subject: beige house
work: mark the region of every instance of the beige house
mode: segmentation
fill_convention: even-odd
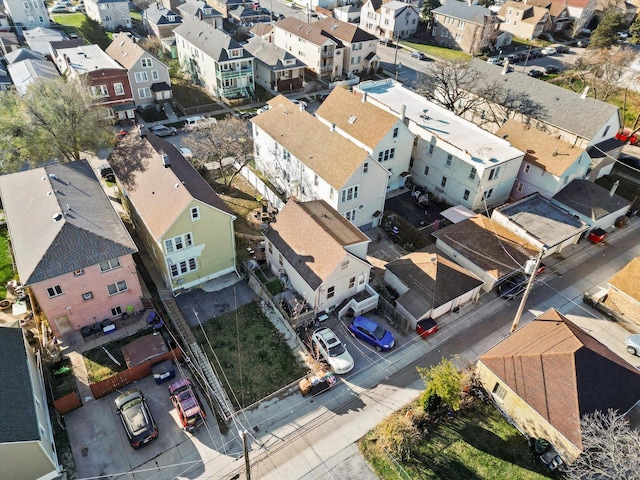
[[[498,17],[504,22],[500,25],[500,29],[510,33],[516,37],[528,40],[538,38],[542,33],[551,31],[551,20],[549,11],[545,8],[514,1],[508,1],[503,4],[498,13]]]
[[[58,463],[43,376],[40,354],[35,354],[25,339],[21,328],[0,327],[0,382],[3,386],[0,390],[0,402],[4,407],[0,412],[0,460],[3,478],[15,480],[52,480],[60,477],[63,469]]]
[[[410,2],[377,0],[367,0],[362,6],[359,25],[361,29],[381,39],[392,40],[399,38],[407,38],[412,36],[416,33],[420,20],[419,6]]]
[[[124,137],[110,156],[109,161],[116,175],[124,206],[128,212],[134,225],[160,272],[167,287],[173,292],[198,286],[207,281],[236,271],[236,259],[234,229],[233,223],[236,218],[204,179],[173,145],[151,134],[141,136],[134,130]]]
[[[352,142],[336,131],[334,127],[328,126],[281,95],[268,102],[270,109],[250,119],[253,125],[254,153],[256,168],[269,179],[271,183],[287,197],[294,196],[304,202],[322,199],[355,225],[364,230],[378,225],[384,208],[389,171],[363,148]]]
[[[432,10],[433,18],[430,35],[433,41],[438,45],[448,48],[460,50],[474,55],[496,46],[501,19],[486,7],[478,5],[470,5],[465,2],[453,1]]]
[[[571,19],[569,15],[569,11],[567,5],[553,2],[552,0],[527,0],[526,4],[546,9],[549,13],[551,23],[550,32],[552,35],[563,30],[568,29],[571,25]]]
[[[517,426],[530,437],[547,439],[567,464],[578,458],[582,450],[582,437],[579,421],[586,414],[613,409],[624,415],[640,400],[640,372],[554,309],[550,309],[479,356],[476,368],[476,375],[493,398],[497,407],[508,415]]]
[[[54,335],[60,337],[105,319],[116,318],[142,308],[142,291],[132,254],[137,252],[137,247],[111,204],[88,162],[80,160],[0,176],[0,186],[16,267],[22,284],[28,286]]]
[[[286,275],[287,282],[309,305],[315,312],[326,311],[357,295],[367,297],[366,308],[355,310],[356,316],[377,307],[378,294],[368,286],[372,267],[366,259],[367,250],[370,239],[323,200],[299,202],[294,198],[290,198],[278,215],[276,221],[270,224],[263,232],[266,240],[266,259],[272,271],[280,277]]]

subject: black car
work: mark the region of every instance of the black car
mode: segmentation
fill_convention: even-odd
[[[513,53],[515,54],[510,54],[505,56],[506,59],[511,63],[518,63],[520,60],[520,56],[521,55]]]
[[[527,286],[528,278],[525,274],[520,273],[516,273],[502,281],[497,287],[497,291],[500,296],[508,300],[515,298],[525,291]]]
[[[536,69],[532,69],[528,71],[527,75],[532,77],[537,78],[544,76],[544,72],[540,70]]]
[[[555,74],[559,73],[559,68],[553,65],[546,65],[543,69],[545,75]]]
[[[129,442],[133,448],[140,448],[158,437],[158,430],[149,410],[144,396],[140,390],[136,389],[132,389],[124,392],[115,399],[115,406],[126,432]]]
[[[105,181],[113,183],[115,182],[115,175],[111,167],[107,164],[106,165],[102,165],[100,168],[100,173],[101,177],[105,179]]]
[[[537,58],[541,56],[542,56],[541,49],[531,49],[529,53],[529,58]]]
[[[564,44],[558,44],[560,45],[555,45],[554,47],[557,51],[559,53],[566,53],[570,51],[570,47]]]
[[[623,155],[618,158],[619,162],[623,164],[636,169],[640,169],[640,158],[624,155]]]

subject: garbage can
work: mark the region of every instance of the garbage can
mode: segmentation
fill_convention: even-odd
[[[158,385],[164,382],[175,378],[175,367],[170,360],[166,360],[151,366],[153,376],[155,381]]]

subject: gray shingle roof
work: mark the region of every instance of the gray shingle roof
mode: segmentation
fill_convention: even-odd
[[[593,220],[598,220],[631,204],[632,203],[616,195],[611,195],[609,190],[588,180],[575,179],[553,197],[554,200]]]
[[[484,17],[493,15],[492,11],[485,7],[477,5],[470,5],[465,2],[455,1],[451,1],[437,8],[432,10],[432,14],[439,14],[459,19],[466,21],[480,24],[484,24]]]
[[[545,113],[539,120],[556,127],[591,141],[609,120],[613,116],[618,114],[618,107],[592,98],[581,98],[581,94],[528,76],[518,72],[512,72],[502,75],[502,68],[474,58],[471,62],[472,68],[479,72],[483,81],[478,82],[476,86],[478,89],[498,83],[516,93],[520,92],[528,95],[531,100],[542,105]]]
[[[71,272],[111,259],[136,252],[136,246],[109,201],[87,160],[80,161],[61,164],[0,176],[0,192],[4,206],[17,268],[22,283],[28,285]]]
[[[249,39],[244,46],[246,50],[254,56],[260,62],[274,71],[283,70],[289,70],[295,68],[300,68],[306,65],[290,53],[280,47],[268,42],[257,36]],[[283,64],[283,60],[295,60],[294,64],[285,66]]]
[[[242,58],[248,58],[252,56],[244,50],[241,44],[228,35],[205,22],[195,18],[184,18],[182,24],[174,30],[174,34],[182,37],[187,41],[202,51],[207,55],[217,61],[225,61],[229,60],[228,51],[231,49],[243,49],[244,54]]]
[[[34,402],[34,393],[29,372],[28,360],[21,328],[0,327],[0,386],[0,403],[3,407],[0,411],[0,443],[32,441],[40,439],[38,424]]]

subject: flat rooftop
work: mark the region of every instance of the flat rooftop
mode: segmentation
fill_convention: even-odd
[[[362,82],[355,89],[367,94],[367,100],[386,108],[393,112],[400,117],[404,106],[406,117],[415,124],[456,148],[466,153],[469,157],[460,157],[478,169],[489,168],[506,161],[523,156],[523,152],[512,146],[509,142],[486,131],[474,124],[456,115],[452,112],[428,100],[416,93],[389,79],[387,80]]]

